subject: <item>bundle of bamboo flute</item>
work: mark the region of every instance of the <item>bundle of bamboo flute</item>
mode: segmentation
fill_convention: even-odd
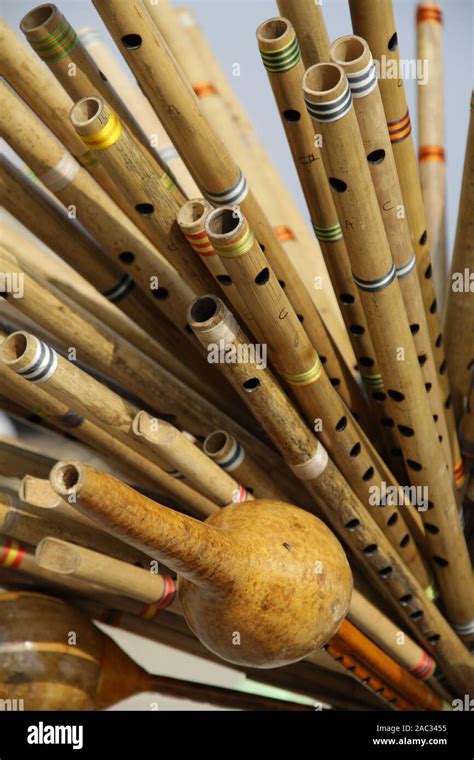
[[[0,698],[24,698],[25,709],[102,709],[145,690],[233,709],[309,710],[318,700],[337,710],[443,710],[461,695],[474,695],[474,590],[471,560],[474,528],[474,301],[468,273],[474,266],[472,223],[474,136],[472,117],[469,128],[455,244],[448,277],[443,134],[442,10],[438,4],[419,4],[416,14],[418,57],[428,61],[432,77],[418,88],[420,149],[417,161],[402,77],[384,77],[381,61],[401,64],[392,0],[348,0],[353,25],[331,43],[320,4],[307,0],[277,0],[279,16],[261,21],[255,39],[306,202],[311,231],[226,78],[193,14],[165,0],[92,0],[115,45],[107,44],[94,28],[74,29],[60,7],[41,4],[22,17],[17,31],[0,21],[0,133],[10,150],[0,160],[4,220],[0,242],[0,408],[14,430],[0,441]],[[92,623],[95,619],[230,667],[256,681],[292,692],[285,700],[192,682],[181,672],[176,680],[146,673]],[[67,649],[67,633],[76,630],[89,642],[79,658]]]

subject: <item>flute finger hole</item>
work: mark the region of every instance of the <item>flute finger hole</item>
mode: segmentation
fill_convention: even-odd
[[[420,328],[419,324],[413,324],[411,325],[410,326],[410,330],[412,334],[412,335],[416,335],[419,332]]]
[[[432,388],[432,384],[430,383],[425,383],[425,389],[428,394],[430,392]]]
[[[326,357],[322,355],[319,356],[320,360],[323,365],[327,362],[327,357]]]
[[[430,312],[431,314],[435,314],[437,310],[437,299],[435,298],[431,304],[430,307]]]
[[[361,335],[365,333],[365,328],[360,325],[354,324],[349,326],[349,329],[352,334],[357,336]]]
[[[369,481],[374,475],[374,469],[371,465],[371,467],[369,467],[367,471],[363,474],[362,479],[365,481]]]
[[[347,424],[347,419],[344,415],[338,422],[336,425],[336,431],[340,432],[344,430],[346,428]]]
[[[257,378],[250,378],[243,383],[242,386],[245,391],[250,393],[255,391],[256,390],[260,387],[260,380]]]
[[[292,109],[286,109],[283,113],[283,115],[286,121],[290,123],[294,123],[298,122],[301,118],[301,115],[299,111]]]
[[[425,530],[434,535],[438,534],[439,533],[439,529],[436,525],[429,523],[424,523]]]
[[[388,519],[387,521],[387,525],[390,527],[394,526],[397,523],[398,519],[398,514],[394,512]]]
[[[445,408],[448,409],[450,408],[452,403],[452,399],[451,395],[449,395],[446,400],[445,403]]]
[[[421,610],[415,610],[414,612],[410,613],[410,618],[416,622],[417,621],[421,620],[421,619],[423,616],[423,611]]]
[[[367,367],[371,367],[374,365],[374,361],[372,358],[363,356],[359,357],[358,361],[362,366]]]
[[[400,433],[405,437],[411,437],[415,435],[415,431],[411,427],[403,425],[398,425],[397,427]]]
[[[286,286],[286,285],[285,281],[281,280],[278,280],[280,286],[283,290]]]
[[[408,533],[402,537],[402,538],[399,543],[400,548],[404,548],[408,545],[410,541],[410,537]]]
[[[127,264],[131,264],[133,263],[135,259],[135,255],[131,252],[127,251],[122,251],[118,256],[119,260],[123,263]]]
[[[427,641],[432,645],[434,646],[435,645],[440,641],[441,637],[439,634],[433,634],[427,637]]]
[[[425,245],[427,241],[428,235],[427,230],[424,230],[421,236],[420,235],[419,244],[421,245]]]
[[[106,76],[104,74],[100,69],[98,69],[98,73],[100,77],[104,82],[108,82],[108,80]]]
[[[445,568],[449,566],[449,561],[444,558],[437,555],[433,555],[433,560],[439,567],[444,568]]]
[[[329,177],[329,182],[331,186],[336,192],[341,193],[345,192],[347,189],[347,185],[344,181],[334,177]]]
[[[391,566],[387,566],[378,571],[379,574],[381,578],[385,580],[386,579],[390,576],[393,571],[393,569]]]
[[[380,164],[384,161],[385,157],[385,150],[381,149],[376,149],[367,155],[367,161],[371,164],[375,165]]]
[[[372,393],[372,398],[376,401],[381,402],[386,400],[386,394],[380,391],[376,391]]]
[[[216,276],[216,280],[221,284],[225,286],[228,286],[232,284],[232,279],[229,275],[221,274]]]
[[[435,343],[435,344],[437,348],[441,347],[441,346],[443,342],[443,337],[441,333],[437,336]]]
[[[424,366],[427,360],[427,355],[425,354],[423,354],[418,356],[418,360],[420,367]]]
[[[414,471],[419,472],[423,469],[423,465],[418,462],[414,460],[408,459],[407,458],[406,462],[409,468]]]
[[[363,551],[366,556],[372,556],[377,552],[378,548],[379,547],[375,544],[371,544],[365,547],[364,547]]]
[[[135,205],[135,209],[138,213],[142,215],[147,216],[151,215],[154,211],[154,207],[153,204],[147,203],[140,203]]]
[[[156,289],[151,290],[154,297],[158,300],[166,300],[169,296],[169,292],[166,288],[162,287],[160,287]]]
[[[123,35],[121,38],[122,45],[129,50],[135,50],[140,48],[142,44],[142,38],[139,34],[131,33],[132,34]]]
[[[398,47],[398,36],[396,32],[395,32],[389,40],[387,46],[389,51],[392,52],[396,51]]]
[[[427,505],[427,511],[434,509],[434,503],[432,501],[428,500]]]
[[[339,297],[341,302],[345,305],[351,305],[354,303],[355,299],[351,294],[346,293],[342,293]]]
[[[432,276],[432,266],[430,263],[424,274],[425,279],[430,279]]]
[[[399,601],[402,606],[407,606],[413,599],[413,595],[409,593],[399,598]]]
[[[360,525],[360,521],[356,518],[354,518],[347,522],[344,527],[348,530],[352,531],[356,529]]]
[[[297,314],[297,317],[301,324],[302,323],[304,322],[304,316],[300,314]]]
[[[444,374],[446,373],[447,368],[447,364],[445,358],[439,368],[439,374],[443,375]]]
[[[360,453],[361,449],[361,445],[358,441],[352,448],[350,451],[350,456],[353,457],[357,457]]]
[[[389,428],[393,428],[395,424],[393,419],[391,418],[381,418],[380,420],[380,424],[384,427]]]
[[[333,387],[337,387],[339,386],[341,381],[340,380],[339,378],[330,378],[330,382]]]
[[[402,402],[405,398],[404,394],[398,391],[392,389],[388,389],[387,393],[391,399],[397,402]]]
[[[268,267],[266,267],[260,271],[256,276],[254,280],[254,282],[258,285],[262,285],[266,284],[269,280],[270,276],[270,273]]]

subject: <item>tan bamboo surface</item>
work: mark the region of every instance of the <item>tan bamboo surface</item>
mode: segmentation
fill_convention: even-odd
[[[372,669],[386,681],[389,687],[393,689],[417,709],[433,711],[450,710],[451,706],[443,701],[433,690],[412,675],[363,634],[349,620],[345,619],[334,637],[335,645],[356,656],[366,665]]]
[[[55,461],[49,457],[17,441],[4,436],[0,436],[0,474],[11,477],[20,478],[29,473],[33,474],[38,477],[43,477],[47,476]]]
[[[36,54],[50,69],[61,85],[68,93],[74,102],[87,95],[101,94],[127,126],[149,161],[154,171],[161,175],[166,172],[158,153],[152,150],[149,140],[134,116],[91,57],[67,19],[53,3],[35,7],[21,19],[20,28]],[[170,178],[170,193],[177,191],[175,184]],[[71,70],[75,73],[71,77]]]
[[[440,385],[445,405],[448,409],[452,402],[444,350],[441,320],[433,278],[433,269],[430,256],[428,232],[413,141],[411,122],[402,79],[389,76],[380,76],[379,85],[406,212],[417,263],[417,268]],[[376,61],[387,60],[392,68],[399,65],[400,55],[392,4],[391,0],[349,0],[349,4],[354,32],[366,40]],[[458,464],[459,480],[462,480],[461,463]],[[454,461],[455,474],[457,465]]]
[[[108,433],[139,454],[155,466],[152,471],[155,487],[161,488],[180,503],[201,515],[207,515],[218,509],[213,503],[161,469],[156,463],[158,458],[151,449],[131,434],[133,418],[139,410],[80,369],[72,362],[65,360],[46,344],[30,334],[18,332],[8,337],[0,347],[0,360],[10,369],[25,376],[32,383],[41,382],[46,390],[67,405],[72,404],[76,413],[84,415]]]
[[[22,265],[60,291],[67,304],[71,305],[71,300],[89,312],[111,329],[149,357],[217,406],[225,404],[225,399],[211,383],[211,374],[209,366],[192,346],[186,336],[186,331],[181,332],[171,323],[164,318],[159,336],[156,327],[158,321],[155,314],[153,337],[139,326],[103,296],[86,280],[61,259],[41,248],[38,241],[33,241],[7,225],[3,225],[0,246],[2,251],[15,256]],[[229,411],[233,408],[228,405]]]
[[[18,496],[23,504],[22,509],[33,509],[35,514],[42,514],[37,510],[50,510],[53,517],[59,516],[59,518],[70,522],[72,520],[97,530],[103,530],[102,526],[83,516],[66,501],[57,495],[50,486],[49,480],[35,477],[28,474],[21,480],[18,491]]]
[[[436,607],[426,597],[424,588],[410,571],[337,470],[321,445],[305,425],[268,370],[258,369],[256,364],[220,364],[221,371],[225,372],[285,459],[300,476],[331,526],[350,548],[357,559],[363,564],[371,578],[371,585],[389,599],[408,628],[423,641],[423,645],[436,660],[456,690],[472,687],[474,672],[472,660],[468,652]],[[247,341],[225,312],[223,303],[216,303],[214,299],[201,298],[190,308],[190,324],[202,342],[211,342],[221,336],[229,346]],[[397,510],[389,514],[386,506],[381,505],[389,523],[398,522],[392,514],[398,514]],[[404,552],[408,547],[413,556],[416,550],[409,538],[403,540]]]
[[[139,411],[133,421],[133,433],[140,440],[144,440],[155,451],[164,463],[181,473],[188,483],[197,491],[201,493],[219,506],[225,506],[230,504],[253,499],[252,495],[232,477],[225,472],[179,430],[168,422],[154,418],[145,411]]]
[[[78,37],[99,68],[109,81],[116,92],[119,92],[122,100],[127,103],[127,107],[131,111],[149,140],[150,144],[158,153],[164,165],[175,179],[185,195],[190,198],[199,194],[198,188],[152,108],[149,102],[140,89],[136,81],[126,75],[120,65],[117,57],[108,45],[103,40],[98,30],[90,27],[85,27],[78,30]]]
[[[281,16],[289,20],[294,28],[299,44],[305,68],[318,63],[329,61],[329,54],[330,42],[323,15],[321,4],[312,0],[299,0],[295,3],[291,0],[276,0]]]
[[[452,408],[445,410],[438,381],[438,375],[433,354],[420,286],[416,270],[416,259],[411,242],[410,232],[406,216],[399,213],[403,205],[403,199],[386,123],[384,111],[376,76],[375,66],[367,43],[361,38],[354,36],[344,36],[335,41],[330,47],[331,59],[343,68],[350,85],[356,115],[387,238],[394,261],[406,311],[426,387],[430,389],[428,395],[431,410],[443,448],[445,461],[453,475],[453,458],[457,466],[461,458]],[[360,85],[361,77],[367,77]],[[462,485],[457,478],[456,486]],[[449,433],[447,423],[449,417]]]
[[[430,654],[419,646],[416,642],[403,632],[385,615],[374,605],[354,588],[348,617],[354,624],[417,678],[424,680],[432,679],[436,668],[436,662]]]
[[[379,508],[371,503],[370,490],[374,485],[381,485],[383,478],[374,465],[370,450],[361,440],[356,425],[349,412],[334,390],[317,354],[310,343],[304,330],[278,282],[241,211],[237,207],[216,209],[208,218],[206,228],[211,241],[218,254],[225,257],[226,267],[254,315],[269,345],[269,358],[297,400],[309,425],[314,426],[318,417],[323,423],[315,427],[319,438],[342,473],[362,502],[372,514],[398,551],[405,553],[399,542],[409,533],[402,514],[393,526],[388,525]],[[413,563],[421,562],[416,552],[410,556]]]
[[[122,53],[143,87],[151,103],[168,132],[173,135],[175,145],[206,198],[213,204],[239,203],[253,225],[280,280],[284,282],[289,298],[296,306],[303,319],[311,340],[316,346],[321,339],[323,327],[321,320],[301,280],[290,263],[270,224],[262,212],[244,176],[204,116],[197,100],[147,13],[136,0],[129,2],[116,1],[104,3],[97,0],[95,6]],[[146,43],[134,48],[127,46],[127,40],[134,40],[133,27],[139,29],[141,39]],[[344,390],[345,383],[350,384],[352,377],[350,371],[346,368],[349,377],[340,379],[340,391]],[[358,389],[351,386],[351,396],[359,397]]]
[[[172,579],[153,571],[149,568],[140,567],[115,557],[111,553],[87,548],[53,536],[46,535],[36,546],[35,558],[39,566],[51,571],[67,575],[94,584],[103,586],[107,591],[130,597],[140,602],[151,604],[159,602],[167,596],[171,590],[175,593],[175,585]],[[174,605],[175,610],[180,609],[177,600]]]
[[[461,448],[465,457],[471,461],[474,460],[474,368],[471,372],[471,383],[467,399],[466,407],[463,416],[461,420],[459,432]]]
[[[444,114],[444,93],[443,28],[443,17],[441,4],[435,3],[418,3],[416,11],[417,59],[423,61],[429,73],[425,84],[417,83],[418,158],[421,187],[426,216],[428,236],[433,266],[433,276],[441,315],[445,311],[446,281],[448,270],[446,228],[446,176],[444,143],[445,139]]]
[[[104,478],[100,472],[76,462],[58,463],[50,474],[51,486],[63,495],[76,494],[78,508],[108,524],[114,525],[138,547],[146,545],[149,554],[179,573],[178,593],[187,622],[203,644],[223,658],[237,664],[260,667],[275,667],[293,662],[307,655],[333,635],[348,610],[352,588],[352,575],[342,547],[324,523],[307,512],[287,504],[265,500],[254,501],[250,507],[244,504],[233,504],[217,512],[205,524],[150,501],[114,478]],[[324,567],[323,576],[318,579],[319,593],[314,595],[314,556],[318,556]],[[237,630],[242,634],[239,647],[233,646],[231,632]],[[295,593],[288,596],[288,584],[297,578]],[[108,499],[99,498],[104,488],[110,489]],[[290,552],[285,543],[295,549]]]
[[[112,197],[118,196],[116,190],[105,172],[101,167],[97,157],[91,151],[84,149],[84,144],[80,141],[69,123],[68,117],[73,101],[48,69],[28,47],[24,44],[22,40],[6,23],[4,19],[0,19],[0,72],[16,91],[56,136]]]
[[[251,447],[259,445],[256,439],[239,425],[217,409],[196,392],[185,385],[161,366],[152,361],[148,357],[76,304],[71,307],[56,289],[33,277],[8,255],[0,253],[0,262],[5,271],[21,273],[25,284],[24,296],[20,299],[10,299],[12,305],[58,338],[63,346],[75,348],[81,360],[111,377],[139,398],[161,413],[171,415],[180,426],[200,435],[207,435],[213,423],[229,425],[241,435],[245,435]]]
[[[288,500],[288,493],[280,488],[268,473],[250,457],[237,439],[225,430],[216,430],[209,434],[203,442],[203,451],[226,472],[231,474],[256,498],[268,498],[283,501]]]
[[[155,171],[146,154],[142,150],[126,127],[100,96],[89,96],[77,101],[70,114],[70,119],[76,131],[91,149],[100,152],[101,162],[114,182],[118,184],[133,208],[133,219],[140,224],[146,235],[187,282],[188,286],[198,293],[215,288],[214,282],[176,226],[176,214],[186,197],[177,189],[171,194],[170,178]]]
[[[109,555],[126,563],[131,563],[131,567],[139,563],[141,568],[149,566],[146,555],[134,549],[109,533],[81,524],[77,520],[72,522],[56,515],[53,509],[49,511],[44,509],[35,511],[26,505],[14,506],[12,498],[9,503],[0,503],[0,532],[18,541],[34,546],[38,545],[45,537],[58,538],[73,542],[89,549]]]
[[[472,211],[474,203],[474,93],[471,93],[470,117],[457,222],[456,234],[448,290],[446,298],[446,311],[444,323],[447,365],[452,388],[454,413],[459,424],[464,408],[464,400],[468,393],[470,371],[474,365],[474,311],[472,293],[472,272],[474,268],[474,223]],[[460,334],[459,325],[463,326]],[[459,280],[464,284],[461,288]]]
[[[471,581],[470,563],[459,517],[457,499],[446,465],[431,411],[388,241],[386,236],[353,106],[348,81],[341,66],[330,64],[318,64],[307,71],[303,83],[308,108],[322,133],[326,148],[323,157],[328,175],[334,178],[336,207],[349,223],[346,236],[354,280],[360,291],[382,373],[386,378],[393,418],[401,435],[400,442],[412,485],[429,488],[427,509],[421,513],[426,531],[426,542],[448,617],[459,633],[469,637],[474,633],[474,588]],[[397,360],[399,348],[403,349],[403,360]],[[328,108],[331,112],[329,121],[325,120]]]
[[[304,68],[293,28],[287,19],[274,18],[262,23],[257,30],[257,41],[273,92],[311,218],[315,234],[319,241],[355,355],[359,371],[366,387],[371,404],[372,412],[377,420],[384,445],[384,452],[391,466],[400,463],[391,453],[398,445],[392,429],[393,424],[386,401],[378,398],[383,390],[383,382],[376,360],[370,333],[358,294],[352,279],[349,259],[341,228],[325,171],[319,147],[315,145],[315,131],[305,107],[301,84],[304,73]],[[286,65],[277,63],[280,48],[288,47],[297,51]]]
[[[328,281],[328,273],[318,244],[311,235],[305,222],[296,209],[294,202],[275,170],[271,160],[258,139],[246,139],[225,98],[221,94],[218,83],[211,80],[212,72],[206,67],[206,60],[201,57],[186,27],[181,24],[175,10],[168,1],[164,0],[158,4],[146,0],[144,4],[151,18],[170,49],[199,100],[200,107],[222,142],[230,151],[235,161],[245,174],[265,215],[276,233],[288,257],[310,293],[338,346],[347,344],[347,336],[341,328],[341,320],[334,294]],[[322,288],[316,289],[317,277],[322,280]]]

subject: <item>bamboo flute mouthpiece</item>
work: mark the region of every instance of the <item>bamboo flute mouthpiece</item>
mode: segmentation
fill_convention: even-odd
[[[204,645],[230,662],[258,667],[276,667],[300,659],[326,641],[337,629],[348,608],[352,587],[352,578],[347,560],[341,546],[325,525],[313,515],[287,504],[263,500],[227,506],[203,523],[152,502],[113,478],[80,463],[58,463],[50,474],[51,486],[62,495],[75,494],[78,507],[112,526],[133,545],[140,547],[178,573],[178,593],[187,622]],[[288,597],[289,586],[294,592]]]

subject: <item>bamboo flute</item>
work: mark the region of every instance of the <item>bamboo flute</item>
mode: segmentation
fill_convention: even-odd
[[[461,448],[464,454],[470,461],[474,460],[474,369],[471,372],[471,383],[467,399],[466,407],[463,416],[461,420],[459,432]]]
[[[457,222],[456,234],[447,295],[445,320],[444,324],[446,357],[452,389],[453,408],[456,419],[459,423],[464,407],[464,400],[468,393],[470,372],[474,364],[474,308],[472,302],[472,272],[474,268],[474,224],[472,210],[474,203],[474,93],[471,93],[470,116]],[[462,335],[460,335],[459,325],[462,325]]]
[[[181,504],[200,514],[210,514],[218,509],[213,503],[163,470],[156,462],[158,458],[151,448],[136,439],[131,433],[133,419],[138,410],[115,393],[70,362],[61,357],[49,346],[32,335],[24,332],[17,332],[8,337],[0,347],[0,360],[11,370],[19,374],[32,383],[40,382],[46,390],[67,405],[72,404],[77,413],[86,416],[108,433],[155,465],[152,472],[156,487],[161,487]]]
[[[370,497],[374,486],[382,487],[382,476],[374,465],[370,450],[361,439],[355,422],[332,386],[318,357],[268,263],[247,221],[238,207],[226,207],[214,210],[207,220],[206,227],[209,237],[218,254],[224,257],[228,271],[258,323],[270,347],[269,358],[297,400],[309,425],[317,431],[319,438],[352,488],[399,552],[404,553],[402,540],[409,532],[401,513],[393,525],[386,524],[385,518]],[[420,563],[420,559],[410,546],[411,561]]]
[[[68,522],[74,521],[95,529],[104,530],[101,526],[77,512],[70,504],[55,493],[49,484],[49,480],[35,477],[27,474],[21,481],[18,490],[18,497],[22,503],[22,509],[41,515],[42,510],[50,510],[54,518],[58,517]]]
[[[339,345],[347,344],[347,337],[342,328],[339,311],[328,278],[327,270],[318,245],[311,236],[303,219],[295,220],[295,214],[290,211],[295,205],[274,169],[268,155],[256,141],[250,142],[244,139],[238,123],[234,118],[216,83],[210,80],[210,73],[192,42],[186,27],[179,23],[177,13],[167,0],[162,0],[158,5],[153,2],[144,2],[145,6],[153,22],[170,49],[197,97],[202,112],[245,175],[261,207],[263,213],[268,220],[293,266],[307,289],[313,292],[313,299],[330,333]],[[323,286],[316,289],[316,283]]]
[[[11,477],[20,478],[29,473],[33,474],[38,477],[46,477],[55,461],[49,457],[15,440],[0,436],[0,474]]]
[[[76,32],[56,6],[50,3],[35,7],[23,17],[20,23],[20,28],[30,45],[41,60],[45,62],[61,85],[75,102],[84,96],[100,94],[110,105],[113,110],[126,125],[148,159],[154,171],[163,177],[163,181],[169,183],[169,193],[179,192],[173,180],[168,176],[159,155],[151,149],[150,142],[133,115],[96,64],[79,39]],[[72,69],[74,76],[70,74]]]
[[[69,111],[73,105],[73,101],[48,69],[22,41],[6,23],[4,19],[0,19],[0,71],[19,95],[23,98],[42,121],[46,124],[69,151],[95,178],[108,193],[117,200],[117,192],[95,155],[89,150],[84,148],[84,144],[77,137],[68,120]]]
[[[280,280],[284,282],[290,300],[303,318],[311,340],[316,346],[321,335],[321,321],[308,293],[288,259],[270,224],[263,214],[244,176],[205,118],[195,97],[147,14],[137,1],[127,2],[116,0],[107,3],[97,0],[94,4],[122,53],[143,87],[151,103],[168,132],[173,135],[175,145],[206,198],[213,204],[239,204],[248,216]],[[353,388],[351,392],[357,397],[357,391]]]
[[[287,502],[289,496],[288,492],[280,489],[269,474],[248,455],[243,445],[232,435],[224,430],[216,430],[209,434],[203,442],[203,451],[226,472],[231,474],[256,498],[268,498]]]
[[[204,524],[153,502],[128,488],[122,483],[78,462],[61,463],[50,472],[50,483],[62,495],[75,494],[78,508],[117,528],[135,546],[147,547],[147,553],[179,573],[178,593],[187,622],[204,645],[233,663],[261,667],[277,667],[300,659],[327,640],[337,629],[348,608],[352,587],[352,578],[346,557],[338,541],[322,522],[307,512],[283,503],[264,500],[254,501],[250,508],[244,504],[234,504],[219,511]],[[325,573],[318,580],[318,594],[314,593],[314,556],[318,556]],[[287,583],[297,576],[300,580],[290,598],[287,593]],[[240,646],[235,647],[229,634],[237,629],[241,635]],[[102,499],[103,487],[113,489],[113,498]]]
[[[169,174],[174,177],[184,194],[188,197],[193,197],[199,194],[198,188],[185,166],[182,160],[153,110],[149,102],[140,89],[137,83],[124,74],[117,58],[95,28],[85,27],[77,31],[79,39],[99,68],[109,81],[116,92],[120,92],[122,98],[148,138],[151,146],[156,150]]]
[[[388,241],[395,265],[404,303],[426,388],[430,389],[428,395],[431,410],[443,448],[445,461],[452,476],[454,459],[458,476],[462,471],[462,464],[452,408],[445,411],[443,404],[418,277],[416,271],[416,257],[413,251],[407,218],[399,212],[403,205],[403,199],[388,132],[374,64],[368,45],[363,39],[355,36],[344,36],[335,41],[330,48],[331,60],[342,67],[349,81],[356,116]],[[457,477],[455,481],[457,487],[462,486],[462,478]],[[447,421],[448,417],[450,422],[448,431]]]
[[[14,506],[11,499],[9,504],[0,504],[0,532],[18,541],[34,546],[38,545],[45,537],[57,538],[71,541],[89,549],[100,552],[127,563],[131,563],[131,567],[139,563],[141,568],[148,566],[147,557],[107,532],[82,524],[77,521],[73,523],[53,514],[47,514],[47,510],[42,510],[38,512],[29,511],[26,505]]]
[[[391,0],[349,0],[349,4],[354,32],[366,40],[375,60],[388,67],[389,76],[380,76],[378,81],[403,198],[417,263],[417,269],[442,394],[446,409],[451,406],[452,400],[443,343],[441,320],[433,278],[433,269],[430,256],[427,226],[413,141],[410,117],[401,75],[396,76],[396,71],[400,72],[400,55],[392,4]]]
[[[383,375],[391,381],[387,391],[394,421],[400,434],[400,443],[412,485],[428,489],[427,509],[421,513],[426,531],[426,542],[448,617],[459,634],[467,638],[474,634],[474,588],[471,581],[470,563],[458,513],[458,505],[436,430],[406,313],[393,259],[385,232],[353,107],[349,84],[342,68],[334,64],[317,64],[306,72],[303,85],[309,112],[317,122],[325,143],[323,157],[328,175],[333,178],[334,200],[342,216],[350,222],[346,236],[354,280],[359,289]],[[403,361],[398,361],[399,348],[403,348]]]
[[[224,471],[197,446],[193,443],[174,426],[165,421],[154,418],[146,412],[140,410],[133,421],[133,433],[138,439],[146,441],[148,445],[156,451],[162,461],[179,472],[194,489],[201,493],[217,505],[222,507],[230,504],[254,499],[252,495],[230,475]]]
[[[378,423],[390,464],[398,462],[390,453],[397,445],[392,430],[393,425],[386,401],[378,398],[383,390],[383,381],[376,361],[370,333],[358,294],[352,279],[348,255],[343,235],[321,157],[321,152],[316,143],[311,119],[306,110],[300,84],[304,74],[304,67],[299,54],[288,61],[286,65],[279,64],[275,71],[272,61],[279,56],[279,48],[289,46],[298,50],[294,29],[286,19],[275,18],[262,23],[257,30],[258,45],[276,101],[311,218],[315,234],[319,241],[354,352],[360,374],[367,390],[372,409]]]
[[[179,605],[176,595],[176,584],[172,578],[146,568],[140,567],[112,556],[108,553],[90,549],[55,537],[46,535],[36,546],[35,559],[40,567],[58,573],[68,575],[83,581],[104,587],[107,592],[123,595],[144,603],[162,608],[167,607],[171,610],[179,611]]]
[[[437,3],[418,3],[416,11],[417,59],[422,60],[429,69],[429,76],[424,84],[417,83],[418,137],[418,158],[421,188],[426,216],[428,236],[432,260],[434,284],[438,299],[440,314],[444,312],[447,270],[446,210],[446,180],[444,138],[444,93],[443,78],[444,74],[443,53],[443,18],[441,5]]]
[[[277,4],[281,15],[290,21],[296,33],[305,68],[315,64],[329,60],[329,54],[330,42],[323,15],[321,4],[312,0],[277,0]]]
[[[421,634],[425,647],[436,659],[454,687],[461,691],[472,688],[473,668],[469,653],[434,605],[426,597],[424,587],[417,579],[418,574],[410,561],[405,564],[332,463],[321,445],[307,428],[269,372],[260,368],[254,363],[220,365],[221,371],[225,372],[284,458],[302,479],[330,524],[368,571],[373,586],[395,604],[402,619],[417,637]],[[228,346],[246,342],[246,338],[225,312],[223,304],[208,298],[201,298],[191,307],[189,320],[193,329],[203,343],[213,342],[220,336]],[[405,552],[409,546],[414,553],[414,546],[409,538],[402,542]],[[389,510],[388,523],[398,522],[392,515],[398,512]],[[388,513],[386,504],[381,503],[381,512]]]
[[[439,711],[451,708],[427,686],[413,676],[382,650],[374,644],[351,623],[345,618],[334,637],[336,646],[349,653],[353,653],[367,666],[374,670],[393,689],[416,708],[433,711]]]

